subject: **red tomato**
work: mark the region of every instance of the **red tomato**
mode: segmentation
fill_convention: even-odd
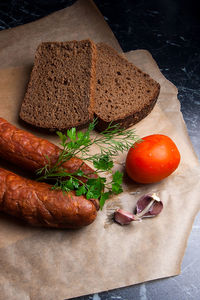
[[[134,148],[130,148],[126,160],[126,171],[130,178],[137,182],[142,183],[152,183],[157,182],[163,179],[171,174],[178,166],[180,162],[180,154],[174,142],[167,136],[159,134],[155,134],[148,136],[144,137],[140,143],[135,143]]]

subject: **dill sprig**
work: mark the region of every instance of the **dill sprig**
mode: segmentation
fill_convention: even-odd
[[[96,199],[100,199],[100,208],[102,208],[106,200],[113,194],[118,194],[122,192],[122,178],[123,174],[117,171],[113,174],[111,170],[114,164],[113,159],[121,152],[127,151],[135,142],[139,142],[139,139],[136,135],[134,130],[124,130],[120,128],[118,124],[114,124],[110,123],[106,130],[97,135],[93,136],[92,132],[97,124],[96,118],[88,127],[85,132],[81,131],[77,132],[75,127],[67,131],[66,135],[58,131],[57,134],[60,138],[62,149],[57,161],[52,167],[47,156],[48,163],[42,168],[37,171],[37,175],[41,175],[37,180],[46,180],[53,179],[55,182],[53,189],[60,189],[64,192],[67,192],[71,190],[75,190],[77,195],[85,195],[87,199],[95,198]],[[75,156],[80,158],[84,161],[91,161],[96,170],[95,171],[98,175],[103,172],[107,171],[112,174],[112,179],[108,182],[106,178],[101,176],[97,178],[89,178],[89,176],[84,174],[80,169],[72,174],[65,171],[62,167],[63,163]],[[98,153],[92,155],[88,154],[91,146],[97,145],[99,150]],[[87,179],[86,182],[80,179],[80,177]]]

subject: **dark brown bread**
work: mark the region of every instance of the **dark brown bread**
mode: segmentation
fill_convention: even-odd
[[[56,42],[48,42],[42,43],[38,46],[35,57],[34,65],[26,94],[21,107],[20,118],[29,124],[43,128],[52,129],[57,129],[61,130],[73,127],[82,126],[93,119],[94,94],[95,88],[95,83],[96,45],[90,40],[84,40],[82,41]]]
[[[105,129],[111,121],[114,123],[119,123],[122,128],[127,128],[134,124],[135,124],[148,115],[153,108],[157,100],[161,86],[147,74],[143,72],[116,52],[116,51],[107,45],[100,42],[97,46],[96,82],[95,105],[94,110],[95,114],[98,119],[97,129],[101,131]]]

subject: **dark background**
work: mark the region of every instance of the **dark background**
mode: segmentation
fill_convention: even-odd
[[[158,64],[163,74],[172,82],[176,85],[179,91],[178,97],[181,103],[181,109],[188,128],[189,134],[197,154],[200,157],[198,128],[200,128],[200,10],[198,6],[198,1],[190,0],[123,0],[119,1],[111,0],[93,0],[96,4],[114,33],[120,44],[124,52],[136,49],[145,49],[149,50]],[[10,0],[12,1],[0,0],[0,30],[6,29],[33,21],[55,11],[66,7],[74,3],[76,0],[40,0],[32,1]]]
[[[123,0],[119,1],[111,0],[104,1],[96,0],[94,1],[114,33],[124,52],[136,49],[146,49],[150,51],[165,77],[175,84],[179,92],[178,97],[181,103],[181,108],[188,130],[190,137],[196,152],[200,158],[200,136],[199,132],[200,124],[200,11],[198,5],[198,1],[164,0]],[[200,245],[200,221],[198,217],[194,224],[182,266],[182,273],[177,277],[156,281],[94,295],[77,298],[83,300],[107,300],[116,299],[129,300],[136,299],[147,300],[151,299],[156,300],[196,300],[200,299],[200,257],[199,253]],[[49,14],[50,13],[68,6],[75,2],[71,0],[48,0],[24,1],[16,0],[8,1],[0,0],[0,30],[10,28],[30,22]]]

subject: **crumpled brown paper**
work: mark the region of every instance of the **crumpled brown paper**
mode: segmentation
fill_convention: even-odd
[[[34,53],[39,43],[43,41],[52,41],[75,40],[85,39],[90,38],[96,42],[102,42],[109,43],[114,48],[120,52],[122,51],[110,28],[107,25],[103,17],[98,10],[93,2],[89,0],[79,0],[72,5],[72,6],[54,13],[37,21],[11,29],[5,30],[0,33],[0,68],[3,68],[26,65],[32,65]]]
[[[148,185],[135,184],[128,179],[124,180],[124,192],[108,201],[103,210],[99,212],[96,221],[88,227],[76,231],[68,230],[55,230],[29,227],[18,221],[1,214],[0,221],[0,299],[19,300],[31,299],[36,300],[46,300],[65,299],[86,294],[98,292],[130,285],[150,280],[179,274],[181,263],[193,221],[200,207],[199,195],[200,185],[200,173],[198,160],[192,148],[182,116],[175,86],[164,78],[150,54],[143,49],[126,53],[127,58],[136,65],[148,73],[161,84],[161,92],[157,103],[151,114],[135,126],[136,132],[140,137],[150,134],[157,133],[167,134],[176,142],[181,154],[181,164],[174,174],[159,183]],[[119,50],[118,43],[91,1],[80,0],[71,7],[58,12],[36,22],[0,33],[0,66],[9,68],[0,70],[0,108],[1,116],[19,127],[23,128],[18,119],[18,113],[29,77],[34,51],[39,41],[80,39],[89,37],[97,41],[105,41]],[[118,207],[130,210],[134,209],[137,200],[143,193],[154,191],[158,192],[164,204],[164,208],[161,214],[155,218],[146,219],[141,222],[134,222],[127,226],[122,227],[112,222],[111,217],[114,210]],[[126,152],[116,159],[115,169],[124,170],[124,164]],[[34,129],[34,133],[57,143],[58,139],[52,135],[45,135]],[[6,165],[14,170],[19,173],[18,168]],[[1,166],[6,163],[0,160]]]

